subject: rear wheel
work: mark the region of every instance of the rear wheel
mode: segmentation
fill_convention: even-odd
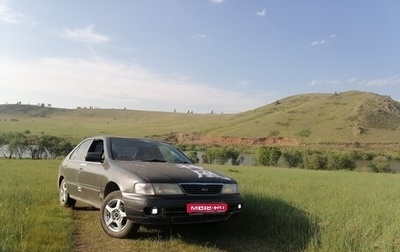
[[[67,188],[66,184],[65,179],[62,179],[61,184],[60,182],[59,193],[59,201],[62,206],[67,207],[71,207],[71,208],[75,206],[76,200],[72,199],[69,194]]]
[[[101,225],[104,231],[109,235],[115,238],[125,238],[129,235],[136,232],[141,225],[134,223],[128,219],[126,214],[121,192],[119,191],[115,191],[107,195],[102,204],[100,210],[100,219]]]

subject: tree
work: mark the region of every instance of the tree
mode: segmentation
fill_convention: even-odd
[[[372,168],[374,172],[379,173],[388,172],[392,172],[389,161],[387,157],[383,155],[378,155],[380,156],[376,156],[371,162],[370,165]]]
[[[344,154],[340,154],[338,159],[339,165],[339,169],[341,169],[354,170],[356,167],[355,157],[351,156],[353,155]]]
[[[32,159],[36,159],[51,158],[67,155],[73,148],[72,143],[63,138],[52,136],[45,135],[37,136],[29,135],[30,131],[29,134],[19,133],[4,133],[0,135],[0,150],[3,156],[9,159],[16,157],[22,158],[24,155],[28,154]]]
[[[53,158],[66,155],[70,152],[73,148],[72,144],[68,141],[62,138],[54,136],[42,135],[39,140],[38,145],[39,145],[39,149],[41,152],[42,158]]]
[[[303,158],[302,152],[297,150],[291,150],[284,152],[282,155],[284,159],[287,163],[289,167],[298,167],[302,164]]]
[[[38,159],[42,158],[42,155],[44,151],[38,143],[39,141],[39,137],[37,136],[30,136],[27,140],[27,151],[32,159]]]
[[[189,151],[187,154],[187,155],[192,162],[195,163],[195,164],[199,162],[198,153],[195,151]]]
[[[260,146],[262,147],[259,147],[256,153],[256,161],[257,165],[270,166],[276,166],[279,159],[282,154],[281,150],[277,147],[273,147],[267,146],[269,147],[264,146]]]
[[[238,165],[243,162],[244,158],[240,156],[240,152],[237,150],[231,147],[213,147],[207,149],[202,156],[203,163],[213,164],[213,163],[221,165],[226,164],[230,159],[232,164],[233,165]]]
[[[14,155],[19,157],[20,159],[27,148],[27,143],[26,136],[22,133],[3,133],[0,138],[0,144],[2,147],[2,152],[3,156],[9,159],[11,159]]]
[[[303,167],[306,169],[317,170],[326,169],[327,159],[323,154],[316,152],[314,153],[310,153],[306,154],[303,158]]]

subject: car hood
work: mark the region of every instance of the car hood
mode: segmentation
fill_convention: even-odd
[[[125,161],[117,161],[116,164],[120,167],[133,173],[138,177],[148,182],[157,183],[183,183],[187,182],[204,183],[235,183],[234,180],[222,174],[211,171],[199,166],[193,164],[149,162],[134,161],[129,162]]]

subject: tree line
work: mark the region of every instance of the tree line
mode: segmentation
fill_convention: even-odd
[[[240,156],[240,151],[232,147],[218,147],[214,146],[206,149],[205,150],[201,157],[202,159],[202,163],[211,164],[216,164],[223,165],[230,161],[231,164],[237,166],[244,162],[244,157]],[[195,163],[197,163],[201,160],[198,157],[198,153],[195,151],[189,151],[187,154],[190,159]]]
[[[64,138],[48,135],[42,134],[38,136],[32,135],[28,132],[22,133],[4,133],[0,135],[0,153],[3,157],[8,159],[15,158],[29,157],[33,159],[50,159],[65,156],[73,149],[74,145],[70,142]]]
[[[343,153],[339,152],[332,152],[317,150],[282,149],[274,146],[260,146],[255,151],[254,160],[256,165],[263,166],[269,166],[318,170],[355,170],[357,160],[365,160],[369,161],[369,169],[373,172],[393,172],[390,167],[390,163],[391,157],[381,154],[368,153],[348,152]],[[51,159],[65,156],[73,149],[75,145],[66,139],[60,137],[43,134],[39,135],[31,135],[29,131],[22,133],[2,133],[0,136],[0,155],[7,159],[29,157],[33,159]],[[202,163],[223,165],[229,162],[233,165],[239,165],[243,163],[244,159],[241,155],[241,151],[233,147],[212,146],[204,149],[201,159]],[[188,157],[195,163],[200,163],[197,151],[192,150],[187,152]]]
[[[394,172],[390,166],[391,157],[383,154],[375,153],[364,153],[352,151],[346,152],[340,152],[304,149],[306,150],[290,149],[283,150],[277,147],[263,146],[257,149],[255,157],[256,165],[271,166],[317,170],[353,170],[357,168],[356,161],[361,160],[368,161],[367,171],[379,173],[387,173]]]
[[[394,172],[390,166],[390,161],[393,157],[377,153],[367,153],[352,151],[341,152],[337,151],[329,151],[305,149],[281,148],[274,146],[259,146],[254,153],[255,166],[267,166],[316,170],[355,170],[357,167],[356,161],[363,160],[368,161],[367,171],[380,173],[383,172]],[[240,165],[245,159],[240,156],[241,152],[233,147],[222,147],[214,146],[203,150],[204,152],[201,156],[202,163],[211,164],[218,164],[223,165],[230,161],[231,165]],[[187,152],[188,157],[195,163],[200,162],[197,151],[192,150]]]

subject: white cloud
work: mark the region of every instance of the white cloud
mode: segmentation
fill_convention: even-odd
[[[328,44],[332,42],[337,36],[336,34],[332,34],[328,37],[330,38],[326,38],[319,40],[315,40],[311,42],[311,46],[315,46]]]
[[[0,23],[18,24],[25,23],[33,23],[33,19],[30,17],[20,12],[13,10],[9,5],[7,0],[0,0]]]
[[[311,45],[312,46],[322,45],[328,43],[325,39],[321,39],[323,40],[317,40],[312,42]]]
[[[75,41],[88,43],[91,44],[95,44],[106,43],[110,41],[111,39],[109,36],[97,33],[94,32],[95,24],[91,24],[83,28],[73,30],[68,28],[64,28],[59,34],[61,37]]]
[[[349,79],[348,78],[347,83],[350,83],[351,84],[356,82],[357,80],[357,78],[355,77],[353,77]]]
[[[312,80],[310,83],[311,86],[320,85],[337,85],[341,84],[341,81],[337,80],[321,79],[317,79],[319,80]]]
[[[0,103],[21,101],[25,103],[49,103],[56,107],[74,108],[80,106],[92,106],[106,108],[123,108],[168,111],[176,110],[181,111],[194,110],[195,112],[206,113],[212,110],[216,112],[239,112],[265,105],[265,99],[241,92],[216,88],[197,82],[185,75],[162,75],[146,68],[131,64],[127,64],[99,58],[90,59],[70,58],[47,58],[31,61],[8,60],[0,58],[0,68],[2,79],[0,83]]]
[[[317,85],[321,84],[321,80],[312,80],[310,83],[311,86]]]
[[[206,35],[204,34],[196,34],[192,36],[191,35],[191,39],[198,40],[207,38],[206,37]]]
[[[400,77],[398,76],[394,76],[390,77],[382,79],[376,79],[367,81],[366,84],[368,86],[381,86],[396,85],[400,85]]]
[[[214,3],[219,4],[223,3],[225,0],[209,0]]]
[[[347,82],[351,84],[355,84],[354,83],[362,86],[375,87],[380,87],[392,85],[396,85],[400,86],[400,76],[392,76],[387,78],[364,80],[358,79],[354,77],[348,80]]]
[[[266,8],[264,8],[264,9],[260,11],[256,11],[256,15],[259,16],[265,16],[266,14]]]

